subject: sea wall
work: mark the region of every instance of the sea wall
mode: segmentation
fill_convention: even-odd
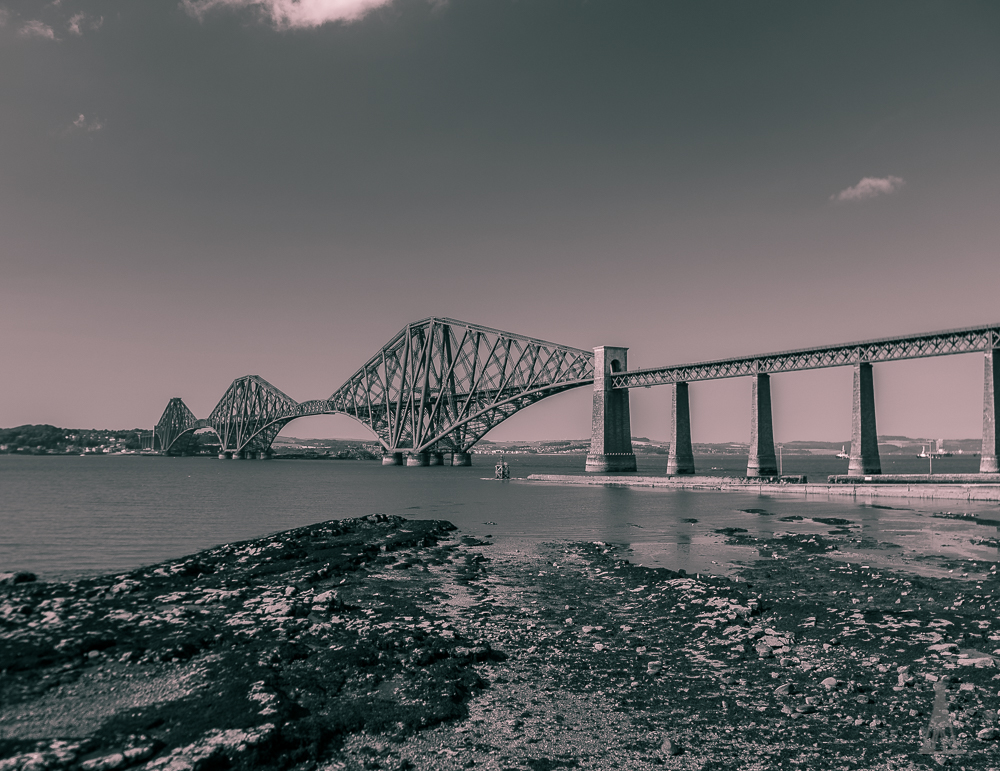
[[[984,501],[1000,501],[1000,483],[969,484],[943,484],[920,482],[892,482],[888,483],[859,481],[850,483],[812,483],[794,484],[757,479],[703,476],[677,477],[617,475],[558,475],[534,474],[527,477],[528,482],[586,485],[749,492],[772,495],[821,496],[845,496],[862,499],[877,498],[906,498]]]

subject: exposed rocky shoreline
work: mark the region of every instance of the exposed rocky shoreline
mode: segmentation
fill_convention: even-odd
[[[52,584],[9,575],[0,587],[0,771],[39,769],[210,771],[217,768],[434,769],[678,768],[691,769],[999,767],[1000,674],[993,652],[999,644],[996,566],[965,561],[949,579],[920,578],[849,562],[850,528],[839,527],[828,536],[787,535],[758,541],[734,528],[727,537],[756,547],[762,557],[744,566],[736,580],[633,566],[626,548],[608,544],[502,544],[460,536],[449,523],[374,516],[305,527],[119,575]],[[927,729],[944,698],[943,735],[929,748]]]

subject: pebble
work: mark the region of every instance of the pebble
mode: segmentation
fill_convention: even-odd
[[[681,750],[680,746],[668,737],[664,739],[660,749],[661,753],[668,756],[675,756],[680,754]]]
[[[983,741],[993,741],[1000,738],[1000,731],[994,727],[984,728],[977,733],[977,739]]]
[[[833,677],[828,677],[821,681],[821,685],[828,690],[832,690],[836,688],[840,681]]]

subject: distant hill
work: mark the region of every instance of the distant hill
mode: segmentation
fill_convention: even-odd
[[[145,433],[148,442],[150,429],[109,430],[103,429],[68,429],[46,424],[33,424],[0,429],[0,453],[39,454],[61,454],[87,452],[116,452],[140,449],[140,433]],[[342,454],[381,455],[381,448],[377,440],[370,438],[344,439],[312,439],[278,436],[272,446],[278,455],[307,454],[323,456],[336,456]],[[587,452],[590,444],[589,438],[534,441],[502,441],[480,440],[476,448],[482,454],[501,452],[550,453],[578,454]],[[879,451],[884,454],[917,454],[925,447],[936,447],[937,439],[917,438],[893,435],[879,435]],[[781,443],[785,454],[832,454],[850,446],[851,442],[848,438],[842,441],[795,440]],[[175,448],[190,454],[214,454],[218,452],[218,441],[212,432],[206,431],[200,434],[181,437],[183,445]],[[748,450],[748,444],[738,442],[706,443],[694,442],[694,451],[699,454],[744,455]],[[669,442],[637,436],[632,436],[634,452],[642,454],[666,454],[669,450]],[[943,440],[942,449],[954,453],[973,454],[981,451],[981,438]]]

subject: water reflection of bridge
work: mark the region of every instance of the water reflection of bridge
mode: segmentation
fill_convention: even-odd
[[[546,397],[586,385],[594,385],[592,441],[587,471],[635,471],[629,410],[629,388],[672,385],[672,432],[667,473],[694,473],[689,404],[689,382],[736,377],[751,377],[751,443],[748,464],[748,476],[774,476],[777,472],[771,417],[770,376],[778,373],[843,366],[854,367],[851,474],[880,474],[875,415],[873,363],[975,352],[985,353],[983,440],[980,472],[996,474],[1000,438],[995,430],[998,394],[995,385],[1000,365],[1000,324],[690,364],[628,371],[627,348],[602,346],[591,352],[445,318],[432,318],[407,325],[328,399],[298,403],[256,374],[235,380],[207,419],[197,419],[180,398],[170,400],[155,430],[158,449],[168,451],[184,434],[208,428],[218,435],[224,457],[267,457],[274,438],[291,420],[312,415],[345,414],[361,422],[377,436],[384,449],[384,463],[414,465],[469,465],[471,448],[502,420]]]

